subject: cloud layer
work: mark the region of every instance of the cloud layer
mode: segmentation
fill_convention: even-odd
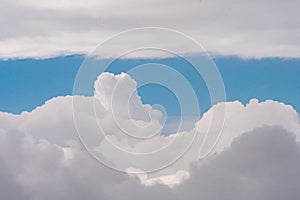
[[[213,106],[195,125],[193,130],[143,141],[127,140],[115,126],[111,120],[111,109],[104,103],[111,98],[111,94],[106,92],[116,84],[116,80],[127,86],[134,87],[134,81],[126,74],[116,76],[106,73],[100,76],[96,83],[95,96],[101,97],[99,102],[104,108],[99,115],[99,119],[105,125],[107,130],[111,130],[109,137],[118,138],[117,142],[132,150],[143,151],[159,146],[157,141],[166,142],[176,135],[183,139],[195,131],[199,136],[194,145],[175,163],[164,170],[149,174],[129,175],[115,171],[101,164],[91,157],[79,141],[73,121],[72,110],[72,96],[57,97],[31,112],[25,112],[20,115],[14,115],[0,112],[0,196],[4,199],[95,199],[151,199],[155,198],[166,199],[197,199],[201,198],[210,199],[299,199],[300,173],[300,147],[298,142],[300,133],[300,127],[297,112],[290,106],[269,100],[260,103],[256,100],[252,100],[245,106],[238,102],[225,102],[226,114],[225,125],[220,140],[212,154],[203,160],[198,160],[199,147],[210,120],[213,109],[218,110],[221,104]],[[135,119],[147,122],[148,110],[153,111],[151,106],[142,104],[137,93],[134,92],[132,105],[139,105],[132,108],[135,113]],[[130,91],[123,88],[118,95],[121,104]],[[83,104],[93,100],[92,97],[86,97],[76,96]],[[122,116],[122,110],[116,110]]]
[[[162,2],[157,0],[149,1],[128,0],[119,2],[88,0],[42,2],[37,0],[21,1],[1,0],[0,17],[1,32],[0,37],[0,55],[2,59],[13,58],[24,58],[28,57],[41,58],[72,54],[86,54],[96,46],[112,35],[128,29],[149,26],[171,28],[185,33],[199,42],[211,53],[225,55],[237,55],[243,57],[299,57],[299,32],[300,28],[298,20],[300,16],[298,11],[299,1],[295,0],[281,1],[272,1],[268,0],[258,1],[238,1],[234,0],[226,1],[217,0],[207,1],[196,0],[182,1],[173,1],[169,0]],[[138,40],[139,35],[133,35],[131,39]],[[126,42],[118,46],[126,46]],[[159,41],[163,43],[163,38]]]

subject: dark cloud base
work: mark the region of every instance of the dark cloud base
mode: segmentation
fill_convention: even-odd
[[[25,200],[48,199],[75,200],[89,199],[120,200],[151,199],[178,200],[185,199],[194,200],[198,199],[217,200],[238,200],[242,199],[249,200],[280,200],[284,199],[295,200],[300,200],[300,146],[296,141],[295,136],[278,126],[270,126],[256,129],[237,138],[229,149],[219,154],[198,162],[191,165],[191,178],[174,188],[170,188],[164,185],[147,186],[141,185],[138,179],[109,169],[101,165],[89,157],[86,152],[82,151],[75,152],[73,160],[63,161],[63,151],[56,146],[46,142],[38,142],[22,133],[16,131],[1,134],[0,141],[0,199],[20,199]]]
[[[289,199],[300,199],[300,191],[296,188],[300,188],[300,146],[295,140],[295,136],[291,133],[289,133],[280,127],[275,126],[271,127],[264,127],[256,129],[251,132],[245,133],[234,141],[230,149],[217,156],[213,159],[202,164],[193,166],[192,171],[191,179],[187,181],[177,189],[178,193],[182,197],[189,195],[191,199],[208,199],[213,200],[221,199],[225,200],[242,199],[270,200]]]

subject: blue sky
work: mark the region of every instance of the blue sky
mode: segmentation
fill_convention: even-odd
[[[15,113],[19,113],[23,111],[29,111],[40,105],[44,104],[45,101],[57,96],[71,95],[76,74],[84,57],[80,55],[73,55],[75,56],[59,57],[48,59],[29,59],[0,61],[0,111]],[[276,100],[293,106],[299,113],[300,109],[300,59],[284,59],[276,58],[254,59],[241,59],[237,57],[216,57],[214,60],[223,78],[227,95],[227,101],[238,100],[246,104],[251,98],[256,98],[262,101],[268,99]],[[108,71],[115,73],[125,72],[135,66],[145,63],[154,62],[168,65],[184,74],[192,84],[200,100],[200,108],[202,113],[206,111],[210,106],[207,89],[201,77],[196,76],[191,67],[184,61],[177,58],[170,58],[166,59],[136,59],[118,60],[111,65]],[[179,115],[179,105],[174,95],[165,89],[156,85],[149,85],[138,89],[144,103],[155,104],[162,104],[167,110],[169,115],[174,116]]]

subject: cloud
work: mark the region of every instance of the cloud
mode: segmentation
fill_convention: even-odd
[[[185,33],[199,42],[210,52],[219,55],[237,55],[243,57],[259,58],[264,57],[299,57],[299,32],[300,28],[298,23],[299,13],[297,9],[300,2],[296,0],[284,1],[272,1],[268,0],[258,1],[247,1],[237,2],[233,0],[227,1],[216,0],[206,1],[191,0],[187,1],[144,1],[130,0],[117,2],[92,0],[86,1],[79,0],[75,1],[59,1],[43,2],[35,0],[26,1],[15,1],[1,0],[0,16],[0,24],[2,28],[0,35],[0,54],[2,59],[13,58],[43,58],[73,54],[86,54],[108,37],[121,31],[133,28],[149,26],[171,28]],[[133,35],[130,40],[136,40],[140,35]],[[118,46],[126,46],[126,42]],[[159,41],[163,43],[163,37]]]
[[[190,179],[185,181],[171,190],[162,190],[163,186],[145,187],[141,188],[137,187],[132,193],[130,187],[122,185],[118,188],[118,193],[112,193],[113,199],[118,199],[122,196],[123,199],[147,199],[159,194],[168,199],[203,199],[216,200],[221,198],[226,200],[233,199],[262,199],[267,200],[271,199],[275,200],[284,199],[298,199],[300,195],[298,188],[300,184],[300,176],[299,172],[300,162],[300,146],[295,140],[295,136],[282,128],[277,126],[267,126],[258,128],[244,134],[233,142],[232,146],[221,154],[207,160],[202,163],[194,163],[192,166]]]
[[[296,188],[300,187],[298,170],[300,165],[299,144],[299,122],[297,112],[290,106],[270,100],[260,103],[254,99],[244,106],[239,102],[225,102],[226,110],[225,126],[220,140],[212,154],[203,160],[198,160],[199,145],[202,140],[214,109],[218,110],[221,104],[213,106],[195,125],[195,129],[167,136],[159,136],[153,139],[139,141],[126,139],[111,119],[112,109],[106,102],[110,100],[112,94],[108,91],[121,82],[121,90],[116,90],[118,103],[126,105],[128,97],[136,86],[135,81],[125,74],[115,76],[105,72],[97,80],[95,84],[95,97],[100,99],[98,107],[100,111],[98,118],[109,132],[109,137],[117,138],[116,142],[131,150],[143,152],[160,146],[159,142],[166,142],[176,135],[183,140],[196,130],[199,136],[194,145],[174,164],[161,171],[136,175],[129,175],[115,171],[101,164],[90,156],[80,142],[73,122],[72,107],[72,98],[76,98],[83,105],[93,101],[92,97],[75,96],[57,97],[31,112],[25,112],[20,115],[0,113],[0,198],[21,199],[105,199],[109,200],[118,199],[151,199],[155,198],[170,199],[197,199],[201,197],[208,199],[254,199],[298,199],[300,194]],[[137,93],[133,93],[129,102],[129,110],[133,112],[134,120],[149,122],[148,114],[154,113],[151,119],[157,119],[161,116],[149,105],[143,105]],[[121,116],[120,120],[124,120],[128,117],[122,108],[117,108],[114,114]],[[91,128],[88,123],[91,119],[91,112],[85,112],[84,117],[87,121],[87,127]]]
[[[194,165],[191,171],[191,178],[185,182],[176,189],[181,199],[188,194],[191,198],[189,199],[196,199],[200,197],[204,199],[261,199],[298,199],[300,194],[297,189],[300,184],[300,175],[299,171],[300,163],[300,148],[299,143],[295,141],[295,136],[282,128],[277,126],[266,127],[258,128],[244,134],[235,140],[229,149],[212,159],[200,164],[198,163]]]

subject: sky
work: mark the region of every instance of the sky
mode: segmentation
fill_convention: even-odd
[[[204,199],[211,200],[280,200],[300,200],[300,73],[300,25],[299,0],[255,0],[251,1],[235,0],[190,0],[186,1],[174,0],[125,0],[121,1],[99,0],[54,0],[50,1],[28,0],[0,0],[0,127],[0,199],[45,200],[83,200],[137,200],[141,199],[186,200]]]
[[[19,114],[24,111],[31,111],[36,107],[42,105],[48,100],[57,96],[61,96],[72,95],[74,82],[78,70],[84,58],[82,55],[70,56],[39,60],[33,59],[9,60],[0,62],[1,77],[0,82],[5,87],[1,87],[0,110],[4,112]],[[238,100],[246,104],[251,98],[256,98],[262,101],[271,99],[291,105],[299,112],[300,110],[300,80],[298,76],[300,73],[300,59],[284,59],[276,58],[254,59],[243,59],[236,57],[216,57],[214,60],[222,76],[225,86],[228,101]],[[181,59],[177,58],[167,58],[163,59],[120,59],[114,62],[107,71],[118,75],[122,72],[126,72],[135,66],[150,62],[166,64],[184,73],[192,83],[200,100],[200,108],[202,108],[202,114],[210,108],[210,100],[208,94],[207,88],[201,78],[196,77],[195,73],[188,63]],[[138,89],[139,93],[142,97],[144,103],[155,104],[162,104],[169,112],[169,116],[180,116],[180,111],[178,103],[170,91],[156,85],[149,85]],[[92,95],[94,90],[92,90],[86,95]],[[158,93],[161,95],[152,95],[152,93]]]

